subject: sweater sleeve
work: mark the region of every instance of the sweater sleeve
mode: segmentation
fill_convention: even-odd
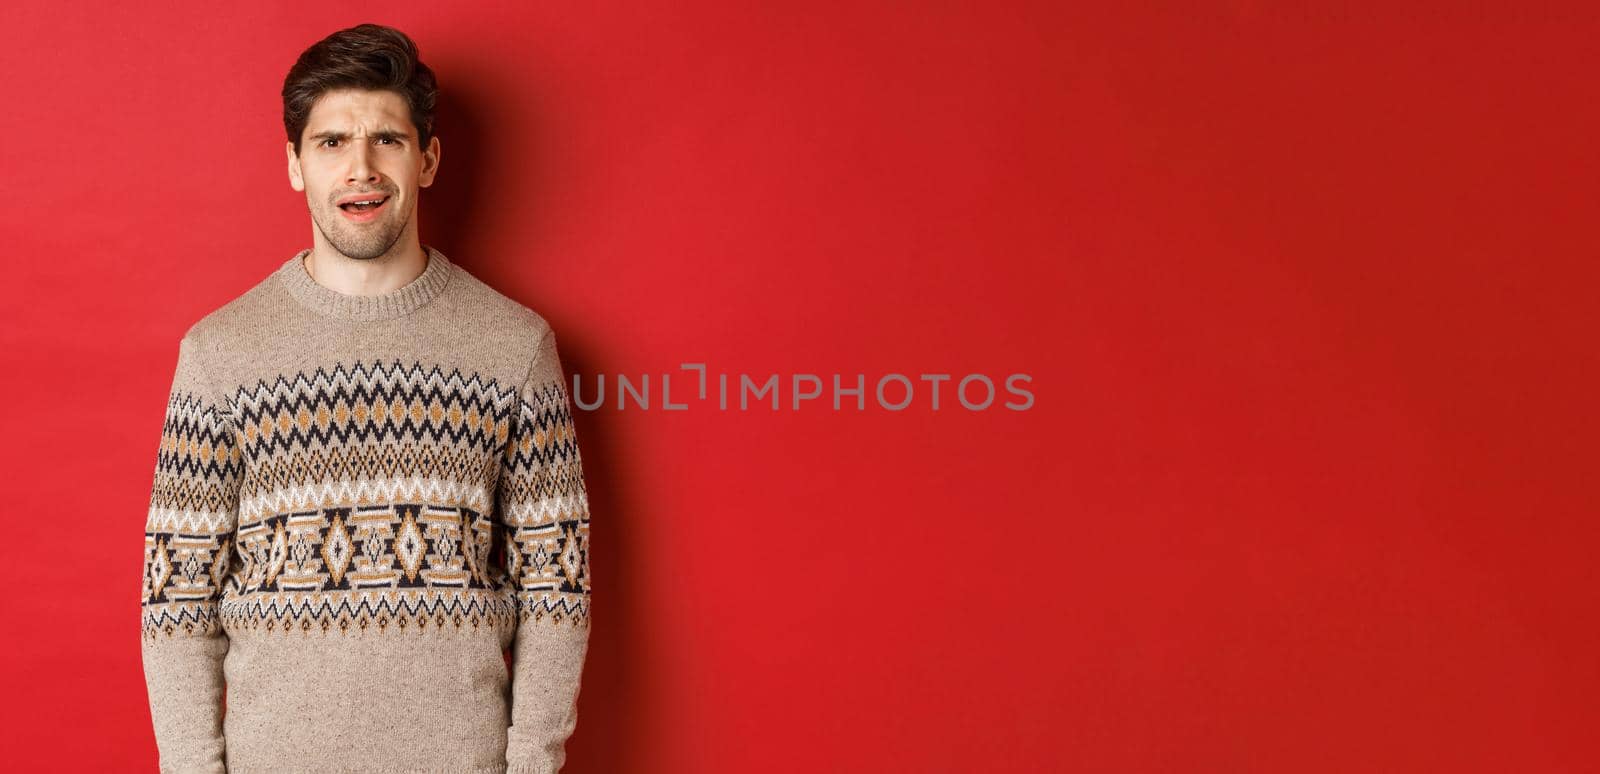
[[[242,469],[241,458],[227,409],[212,393],[198,359],[200,350],[191,330],[180,342],[178,360],[165,412],[145,530],[141,626],[142,661],[162,774],[226,772],[223,724],[224,677],[222,660],[230,644],[218,618],[218,595],[228,571]]]
[[[508,774],[556,774],[565,762],[565,743],[576,728],[576,704],[589,636],[590,589],[588,504],[571,408],[553,334],[547,330],[516,400],[496,490],[497,525],[501,532],[508,578],[514,586],[519,623],[513,642],[511,718],[507,742]]]

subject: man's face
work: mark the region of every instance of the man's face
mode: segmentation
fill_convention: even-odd
[[[295,190],[304,191],[319,239],[351,259],[365,260],[384,256],[406,235],[415,231],[415,213],[419,187],[430,187],[438,167],[438,137],[431,138],[428,148],[421,148],[404,99],[395,92],[347,89],[327,92],[315,102],[302,136],[301,153],[296,157],[292,143],[287,144],[290,181]],[[383,199],[377,207],[339,206],[344,202]]]

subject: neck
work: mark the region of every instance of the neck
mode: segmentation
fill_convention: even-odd
[[[295,300],[308,309],[328,317],[356,322],[389,319],[409,314],[425,305],[443,291],[452,274],[451,264],[443,254],[434,248],[419,246],[420,255],[414,268],[399,271],[388,266],[382,276],[361,274],[374,269],[361,264],[370,263],[338,256],[331,272],[326,258],[315,264],[315,249],[303,249],[280,268],[278,275]],[[330,286],[329,281],[365,292],[349,292]],[[356,264],[353,284],[349,281],[352,268],[345,264]]]
[[[378,296],[405,286],[423,274],[427,267],[428,254],[417,241],[399,244],[383,255],[370,259],[354,259],[344,255],[321,239],[304,258],[305,271],[319,284],[340,293],[353,296]]]

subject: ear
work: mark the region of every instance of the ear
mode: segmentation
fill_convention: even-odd
[[[428,146],[423,153],[423,167],[419,175],[418,182],[419,187],[428,187],[432,184],[438,170],[440,155],[440,143],[437,135],[431,137]]]
[[[300,161],[294,150],[294,146],[292,142],[286,140],[286,151],[288,167],[288,173],[291,185],[294,191],[305,191],[305,186],[301,173]]]

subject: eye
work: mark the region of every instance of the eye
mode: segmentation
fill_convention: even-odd
[[[322,140],[321,147],[328,147],[328,144],[336,142],[338,140],[330,138],[323,141]]]

